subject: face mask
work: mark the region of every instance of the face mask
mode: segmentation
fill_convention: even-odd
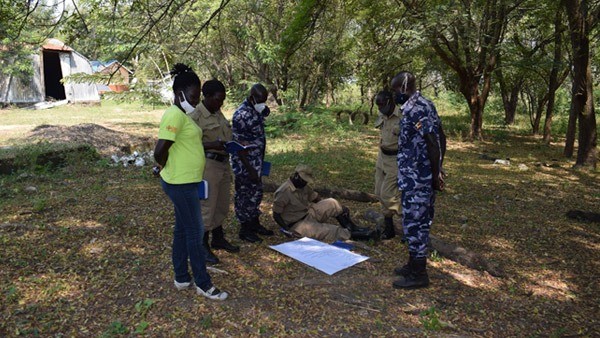
[[[190,104],[186,99],[185,95],[182,91],[181,94],[183,98],[183,100],[180,100],[180,105],[183,110],[188,114],[194,111],[195,107]]]
[[[300,189],[304,188],[307,184],[307,182],[300,177],[298,173],[295,173],[291,180],[295,187]]]
[[[257,103],[254,105],[254,109],[260,113],[262,113],[266,107],[266,103]]]
[[[395,103],[399,105],[401,105],[405,103],[409,99],[409,95],[405,93],[402,93],[398,94],[398,92],[395,96]]]

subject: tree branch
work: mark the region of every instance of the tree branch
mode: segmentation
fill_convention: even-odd
[[[186,54],[191,47],[194,43],[200,34],[210,23],[214,17],[218,14],[229,4],[230,0],[221,0],[221,2],[219,6],[204,23],[198,30],[182,54]]]

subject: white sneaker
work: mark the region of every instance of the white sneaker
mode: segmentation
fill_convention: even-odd
[[[214,286],[212,286],[209,290],[205,291],[201,289],[201,288],[197,286],[196,288],[198,296],[199,295],[201,295],[212,300],[219,300],[223,301],[224,300],[228,297],[228,293],[224,291],[220,291],[219,289]]]
[[[181,283],[174,280],[174,286],[175,286],[177,290],[183,290],[187,288],[191,285],[191,282],[181,282]]]

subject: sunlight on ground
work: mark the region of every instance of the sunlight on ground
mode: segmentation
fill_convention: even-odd
[[[20,304],[47,304],[58,300],[69,299],[74,299],[80,297],[83,291],[84,282],[80,280],[78,276],[74,274],[56,273],[45,273],[43,274],[20,278],[18,281],[13,282],[18,291]]]
[[[532,282],[530,284],[524,285],[524,290],[531,292],[533,295],[547,298],[551,298],[564,301],[565,300],[572,300],[577,298],[573,290],[570,288],[574,287],[569,283],[563,280],[564,276],[561,276],[561,273],[553,270],[544,269],[542,270],[536,271],[536,273],[529,276]]]
[[[106,224],[100,221],[88,220],[84,220],[72,217],[65,217],[57,221],[55,225],[61,226],[67,229],[73,228],[80,229],[98,229],[106,227]]]
[[[509,240],[501,238],[491,238],[487,240],[486,244],[490,245],[489,246],[498,250],[507,251],[514,251],[515,249],[514,245]]]

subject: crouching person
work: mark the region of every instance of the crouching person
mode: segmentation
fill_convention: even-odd
[[[314,182],[311,168],[302,164],[297,166],[292,176],[277,189],[274,195],[273,210],[273,218],[284,231],[302,237],[307,237],[329,243],[339,240],[346,240],[350,239],[361,240],[377,239],[380,235],[377,231],[359,227],[351,220],[349,210],[333,198],[321,199],[318,194],[308,185]],[[330,218],[336,218],[339,225],[327,223]]]

